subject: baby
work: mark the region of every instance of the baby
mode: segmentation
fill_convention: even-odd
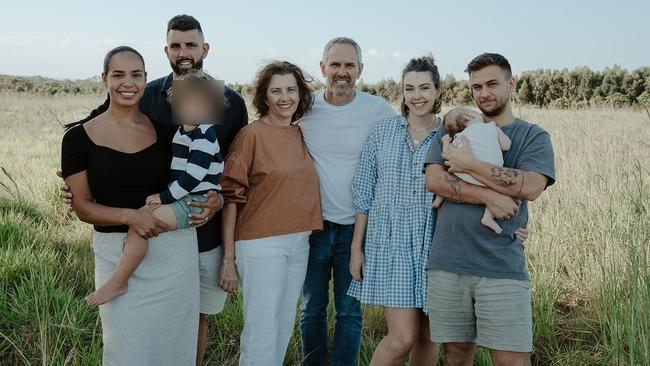
[[[151,209],[154,217],[162,221],[172,230],[189,228],[188,217],[189,213],[201,213],[201,208],[189,205],[189,201],[207,201],[203,194],[210,190],[220,190],[219,179],[224,168],[214,124],[225,106],[223,84],[202,71],[185,74],[180,80],[174,80],[168,95],[174,117],[181,124],[173,138],[171,173],[171,179],[165,191],[147,197],[145,206]],[[95,306],[104,304],[125,293],[128,287],[128,281],[144,258],[148,250],[148,241],[130,228],[125,241],[122,257],[117,267],[107,282],[85,299],[89,304]],[[224,101],[220,106],[218,101]]]
[[[503,166],[503,151],[508,151],[511,145],[511,141],[494,122],[485,123],[482,115],[476,111],[463,107],[453,109],[446,114],[443,121],[445,128],[448,133],[442,138],[444,148],[450,143],[457,147],[462,145],[461,139],[455,137],[460,136],[465,136],[470,143],[474,156],[479,160],[499,166]],[[496,234],[500,234],[502,230],[495,220],[493,215],[486,206],[481,223],[493,230]],[[482,186],[486,186],[467,173],[453,173],[459,178],[468,183]],[[433,203],[434,207],[439,208],[443,201],[443,197],[438,195]]]

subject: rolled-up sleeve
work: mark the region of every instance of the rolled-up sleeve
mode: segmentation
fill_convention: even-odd
[[[378,128],[379,124],[376,124],[371,131],[362,149],[360,160],[357,170],[353,178],[352,184],[353,202],[357,213],[369,213],[375,194],[375,189],[378,181],[377,162],[377,148]]]

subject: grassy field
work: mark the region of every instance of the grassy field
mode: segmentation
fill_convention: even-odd
[[[650,116],[643,112],[628,110],[546,110],[522,109],[515,112],[523,118],[539,124],[552,133],[556,156],[558,183],[532,204],[531,237],[527,245],[530,271],[532,276],[536,351],[533,362],[538,365],[649,365],[650,358]],[[97,311],[86,306],[82,299],[92,289],[93,281],[90,226],[79,222],[60,202],[58,188],[60,182],[54,173],[58,169],[62,123],[81,117],[100,102],[101,97],[43,97],[0,94],[0,214],[0,365],[97,365],[101,359],[101,329]],[[240,298],[230,298],[223,313],[212,318],[207,356],[209,365],[236,365],[239,333],[242,327]],[[366,310],[361,364],[367,365],[374,348],[386,330],[380,310],[370,308]],[[297,331],[288,350],[287,365],[299,364],[300,350]],[[492,364],[484,351],[477,358],[477,365]]]

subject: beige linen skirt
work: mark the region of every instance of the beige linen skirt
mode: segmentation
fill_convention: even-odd
[[[99,307],[103,336],[103,366],[118,366],[169,365],[178,366],[194,364],[196,356],[199,312],[199,284],[197,238],[195,228],[164,233],[150,240],[147,255],[129,280],[127,293],[106,304]],[[98,289],[110,276],[117,266],[122,254],[126,233],[103,233],[94,231],[93,249],[95,256],[95,284]]]

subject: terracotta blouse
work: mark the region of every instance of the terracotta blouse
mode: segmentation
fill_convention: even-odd
[[[305,146],[299,126],[293,124],[287,127],[272,125],[257,119],[241,130],[231,145],[221,179],[222,193],[226,202],[238,203],[238,212],[235,235],[235,240],[247,240],[312,230],[322,230],[323,226],[322,222],[319,183],[314,163]]]

